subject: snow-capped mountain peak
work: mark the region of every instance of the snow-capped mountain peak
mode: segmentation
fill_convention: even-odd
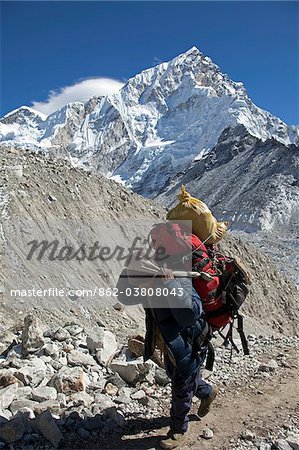
[[[96,170],[117,178],[146,196],[154,196],[163,189],[167,182],[191,164],[194,160],[198,161],[212,151],[225,130],[244,126],[249,134],[263,141],[273,139],[285,145],[298,142],[298,128],[288,126],[278,118],[259,108],[250,100],[242,83],[233,81],[208,57],[202,54],[195,46],[170,61],[143,71],[132,78],[116,93],[106,97],[94,97],[85,103],[78,102],[70,103],[41,121],[32,120],[29,125],[13,119],[13,113],[0,122],[0,142],[24,146],[36,149],[47,149],[55,154],[68,153],[79,162]],[[15,127],[13,131],[6,127]]]
[[[46,115],[25,105],[22,106],[8,113],[1,119],[0,120],[3,123],[17,123],[22,124],[26,122],[26,120],[32,120],[36,122],[37,123],[46,120]]]

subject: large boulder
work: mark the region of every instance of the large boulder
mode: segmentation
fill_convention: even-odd
[[[51,385],[56,388],[57,391],[61,393],[68,394],[85,390],[85,385],[84,372],[82,368],[78,366],[73,367],[63,366],[53,378],[50,382],[50,386]]]
[[[28,408],[34,411],[35,409],[39,404],[38,402],[33,401],[29,399],[18,399],[20,400],[15,400],[11,403],[10,408],[9,408],[12,413],[12,414],[16,414],[16,413],[24,408]]]
[[[0,390],[0,409],[6,410],[5,409],[9,408],[9,407],[15,398],[17,394],[18,387],[16,384],[12,384]]]
[[[51,414],[49,411],[45,411],[34,420],[33,427],[40,433],[56,448],[57,448],[63,438],[62,434]]]
[[[27,315],[24,320],[24,327],[22,333],[22,356],[27,357],[29,353],[33,353],[40,349],[44,345],[43,334],[40,323],[39,323],[38,319],[31,315]]]
[[[57,396],[57,392],[55,388],[53,387],[47,386],[43,386],[45,387],[38,387],[33,389],[32,392],[32,399],[35,401],[39,402],[43,402],[49,400],[56,400]]]
[[[110,368],[112,371],[118,373],[122,379],[126,381],[127,383],[135,385],[138,382],[145,378],[145,377],[149,372],[151,365],[143,362],[142,358],[131,361],[115,360],[111,363]]]
[[[80,366],[82,365],[86,367],[88,366],[92,366],[96,364],[97,364],[95,360],[90,354],[84,353],[82,351],[78,350],[72,350],[67,356],[68,364],[72,366]]]
[[[100,364],[107,365],[111,360],[117,351],[118,347],[117,341],[115,335],[111,332],[103,328],[95,328],[90,332],[88,334],[86,340],[89,351],[96,354],[96,359]]]
[[[46,374],[47,370],[47,366],[41,358],[35,357],[30,360],[28,360],[27,364],[16,371],[14,375],[26,386],[29,385],[33,387],[37,386],[44,378]]]
[[[25,432],[25,424],[22,417],[16,417],[9,421],[8,421],[0,426],[0,439],[1,439],[8,444],[11,444],[20,440],[23,436]]]

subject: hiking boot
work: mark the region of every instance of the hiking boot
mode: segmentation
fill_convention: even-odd
[[[186,436],[187,433],[173,433],[170,431],[167,435],[167,437],[163,439],[159,442],[159,446],[164,449],[168,449],[170,450],[176,448],[180,446],[184,443]]]
[[[212,404],[216,397],[218,393],[218,389],[216,386],[212,386],[212,391],[210,396],[204,399],[202,399],[197,413],[199,417],[203,417],[209,413],[211,404]]]

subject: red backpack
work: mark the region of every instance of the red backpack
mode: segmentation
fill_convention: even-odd
[[[218,250],[215,245],[206,245],[195,235],[189,232],[192,231],[181,224],[170,222],[157,224],[151,231],[150,234],[155,250],[162,247],[170,258],[166,258],[168,268],[176,269],[179,264],[181,269],[186,269],[199,272],[201,276],[193,279],[193,285],[201,298],[208,322],[214,331],[223,329],[228,324],[230,324],[229,332],[225,339],[226,341],[230,340],[233,344],[231,336],[232,330],[232,325],[235,318],[238,318],[238,330],[240,334],[245,354],[249,353],[242,327],[242,316],[238,315],[238,310],[246,298],[248,291],[247,286],[248,282],[236,259],[222,255]]]

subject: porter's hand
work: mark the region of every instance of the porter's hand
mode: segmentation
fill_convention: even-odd
[[[163,275],[165,279],[165,281],[173,280],[174,279],[174,275],[171,269],[167,268],[162,268],[161,270]]]

